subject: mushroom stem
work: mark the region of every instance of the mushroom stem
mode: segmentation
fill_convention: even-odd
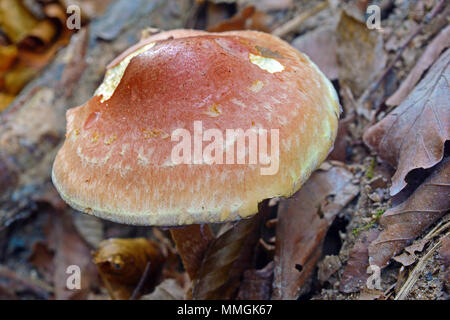
[[[171,228],[170,231],[173,241],[174,240],[178,253],[182,260],[184,266],[191,280],[194,280],[201,265],[205,251],[210,243],[215,238],[213,232],[208,224],[196,224],[192,225],[188,225],[183,227]]]

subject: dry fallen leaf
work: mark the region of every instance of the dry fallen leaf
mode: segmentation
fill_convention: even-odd
[[[255,269],[247,270],[244,273],[243,278],[237,297],[238,300],[269,300],[271,296],[274,266],[273,262],[271,262],[262,269],[256,270]]]
[[[216,25],[212,26],[207,29],[210,32],[220,32],[236,30],[246,30],[244,29],[256,30],[266,32],[270,32],[269,26],[272,22],[272,18],[263,12],[258,10],[256,10],[254,6],[249,6],[244,8],[229,19],[225,21],[221,22]]]
[[[2,29],[8,37],[13,43],[17,43],[24,39],[34,28],[38,24],[38,20],[24,7],[22,1],[12,0],[2,0],[0,3],[0,25]]]
[[[204,254],[209,244],[215,238],[209,225],[206,224],[202,225],[195,224],[177,228],[171,228],[170,233],[171,231],[172,238],[175,243],[177,250],[183,261],[183,265],[191,280],[195,280],[201,265]]]
[[[31,262],[38,271],[47,282],[51,283],[52,281],[55,269],[54,260],[54,253],[50,250],[45,242],[41,241],[35,241],[32,246],[32,251],[28,261]]]
[[[317,170],[295,195],[288,199],[281,199],[277,213],[279,221],[277,225],[274,282],[272,299],[297,299],[301,293],[302,287],[311,274],[320,256],[322,242],[330,225],[340,210],[358,194],[359,188],[351,183],[353,176],[349,171],[342,167],[335,166],[325,170]]]
[[[36,18],[34,12],[30,12],[28,6],[24,6],[22,1],[12,0],[5,0],[0,2],[0,25],[5,35],[8,39],[6,41],[7,45],[0,46],[0,111],[6,108],[13,99],[31,79],[35,77],[51,60],[61,46],[65,46],[69,41],[72,32],[66,26],[66,13],[64,8],[58,3],[42,3],[36,4],[42,17]]]
[[[68,299],[85,299],[89,293],[97,284],[97,273],[94,265],[91,260],[90,249],[76,231],[72,223],[72,217],[69,212],[56,211],[51,213],[50,223],[47,229],[47,245],[49,249],[55,252],[53,261],[54,265],[54,270],[53,279],[55,299],[67,300]],[[71,290],[67,288],[67,268],[72,265],[75,265],[79,267],[82,274],[81,281],[81,290]]]
[[[0,46],[0,72],[4,72],[8,70],[10,68],[17,58],[18,52],[17,47],[13,45],[8,45],[4,46]]]
[[[380,232],[378,229],[370,229],[362,232],[359,236],[349,255],[349,258],[343,274],[340,285],[340,291],[345,293],[358,292],[366,283],[366,281],[369,276],[367,269],[369,265],[369,259],[368,248],[371,242],[377,238]]]
[[[337,58],[339,65],[339,79],[341,83],[349,87],[357,99],[363,92],[377,77],[383,70],[387,61],[387,55],[384,50],[383,45],[383,39],[381,34],[375,30],[371,30],[367,28],[366,24],[347,14],[345,10],[342,13],[336,32],[337,36]]]
[[[142,278],[145,282],[142,289],[148,289],[153,287],[158,279],[164,262],[164,258],[159,249],[158,244],[154,241],[143,238],[127,239],[112,238],[101,242],[97,251],[93,253],[93,259],[98,268],[100,274],[110,294],[112,299],[130,299]]]
[[[396,195],[407,185],[405,178],[410,171],[419,168],[429,168],[437,164],[443,158],[445,141],[450,139],[450,106],[448,96],[448,83],[450,56],[450,48],[444,52],[425,77],[402,103],[381,121],[368,129],[364,135],[364,141],[371,148],[377,151],[379,156],[397,169],[392,179],[392,185],[390,189],[391,195]]]
[[[325,26],[306,33],[294,39],[291,45],[298,49],[300,51],[308,55],[311,59],[330,80],[335,80],[338,76],[338,72],[339,68],[337,63],[336,48],[337,47],[335,29],[333,26]]]
[[[391,258],[397,254],[423,232],[427,228],[447,212],[450,208],[450,158],[447,157],[437,166],[433,172],[413,193],[408,199],[399,205],[385,212],[380,219],[380,224],[383,228],[382,233],[369,246],[369,257],[370,264],[382,267],[386,266]]]
[[[405,248],[403,253],[397,256],[393,257],[393,260],[398,261],[396,262],[402,263],[403,266],[409,266],[413,264],[418,258],[415,254],[415,252],[422,252],[423,249],[427,242],[429,242],[429,239],[421,239],[417,241],[416,241],[411,245]]]
[[[339,257],[335,255],[326,255],[318,264],[318,268],[317,277],[320,282],[322,284],[329,280],[331,276],[335,273],[340,269],[342,265],[341,261]]]

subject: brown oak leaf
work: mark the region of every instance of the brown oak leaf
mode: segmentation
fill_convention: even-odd
[[[342,167],[335,166],[328,169],[316,171],[300,190],[292,198],[280,200],[278,211],[278,221],[276,235],[276,243],[274,281],[272,299],[296,300],[301,294],[304,283],[308,280],[320,257],[322,243],[328,229],[337,214],[344,207],[358,194],[359,190],[351,181],[353,177],[352,173]]]
[[[448,96],[448,83],[450,56],[450,48],[444,52],[425,77],[408,96],[403,102],[381,121],[367,130],[364,136],[365,143],[372,149],[376,150],[379,156],[397,169],[392,179],[392,185],[390,189],[391,195],[396,195],[407,185],[405,178],[410,171],[419,168],[427,169],[439,163],[443,159],[445,141],[450,139],[450,106]]]
[[[165,258],[160,250],[157,242],[143,238],[134,238],[128,239],[113,238],[101,241],[98,249],[93,255],[93,260],[97,267],[106,287],[108,288],[109,293],[113,299],[129,299],[132,295],[143,277],[145,282],[142,289],[152,288],[155,284],[159,277]]]
[[[447,157],[439,164],[433,172],[413,193],[408,199],[399,205],[385,212],[380,219],[380,224],[383,228],[383,230],[376,240],[371,243],[369,247],[369,258],[370,264],[382,267],[386,266],[391,258],[397,254],[408,245],[426,229],[450,209],[450,157]]]

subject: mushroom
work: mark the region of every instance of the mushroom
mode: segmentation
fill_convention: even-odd
[[[62,198],[72,207],[85,213],[124,224],[162,226],[183,226],[195,224],[221,223],[250,217],[258,213],[258,202],[275,197],[288,197],[295,193],[327,156],[331,149],[336,135],[340,108],[337,95],[331,83],[309,58],[275,36],[255,31],[237,31],[217,33],[189,30],[174,30],[153,35],[130,48],[114,60],[107,68],[104,80],[91,99],[81,106],[68,110],[66,139],[55,160],[52,172],[52,180]],[[184,228],[171,228],[172,236],[188,237]]]

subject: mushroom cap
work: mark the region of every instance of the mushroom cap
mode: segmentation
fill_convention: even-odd
[[[340,108],[336,92],[330,82],[308,57],[275,36],[255,31],[239,31],[216,33],[188,30],[173,30],[151,36],[125,51],[108,66],[104,81],[91,99],[81,106],[67,110],[67,137],[55,160],[52,172],[53,182],[63,199],[75,209],[106,219],[126,224],[170,226],[231,221],[251,216],[258,212],[258,203],[272,197],[288,197],[296,192],[326,157],[333,145],[336,134]],[[246,142],[247,148],[239,150],[238,140],[225,138],[229,129],[241,129],[245,132],[256,132],[258,138],[267,137],[267,161],[250,162],[250,137]],[[195,122],[200,123],[204,134],[209,129],[223,137],[223,164],[207,162],[221,153],[206,152],[207,147],[214,140],[205,138],[201,147],[204,158],[195,158],[195,139],[200,133],[194,132]],[[175,163],[172,152],[181,140],[172,139],[176,129],[185,129],[192,137],[193,162]],[[226,161],[226,151],[235,150],[235,161]],[[247,152],[244,163],[237,163],[238,152]],[[274,169],[270,174],[261,173],[270,166]]]

